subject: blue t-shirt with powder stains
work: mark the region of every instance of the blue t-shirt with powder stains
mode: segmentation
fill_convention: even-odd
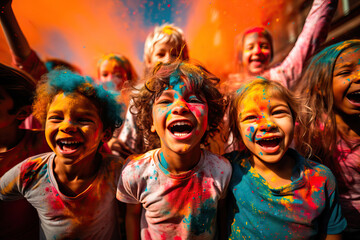
[[[340,206],[338,202],[338,195],[336,187],[335,177],[327,167],[304,158],[293,149],[289,149],[286,154],[296,160],[296,164],[293,170],[292,183],[278,188],[271,188],[264,178],[252,167],[246,155],[236,151],[225,155],[231,161],[233,168],[233,174],[229,186],[229,219],[230,235],[229,239],[319,239],[319,234],[339,234],[345,229],[347,225],[346,221],[342,215]]]

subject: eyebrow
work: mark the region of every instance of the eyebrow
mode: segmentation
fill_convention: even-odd
[[[336,64],[334,69],[344,68],[349,67],[353,67],[354,65],[354,63],[348,62],[346,63],[342,63]]]

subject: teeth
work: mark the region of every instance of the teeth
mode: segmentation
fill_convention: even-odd
[[[279,137],[271,137],[273,138],[260,139],[263,141],[271,141],[277,139],[279,139]]]
[[[176,122],[170,125],[170,127],[179,126],[192,126],[189,122],[185,121],[180,121]]]
[[[176,132],[175,134],[174,132],[174,135],[180,137],[188,135],[188,133],[180,133]]]
[[[66,145],[74,144],[78,144],[81,142],[75,141],[73,141],[61,140],[60,143]]]

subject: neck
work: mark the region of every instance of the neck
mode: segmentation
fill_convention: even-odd
[[[359,125],[360,120],[360,116],[358,115],[353,115],[349,116],[349,115],[344,116],[339,114],[335,114],[336,123],[338,131],[344,136],[345,136],[351,139],[359,139],[360,137],[360,123]]]
[[[13,124],[9,126],[8,126],[5,128],[1,128],[0,131],[0,152],[5,152],[13,148],[21,141],[24,136],[25,131],[21,129],[19,129],[17,124]]]
[[[199,147],[188,153],[180,154],[167,149],[160,149],[158,159],[159,157],[160,164],[169,172],[175,174],[179,174],[185,172],[186,172],[192,169],[197,165],[200,160],[201,156],[201,152],[200,145]]]
[[[252,166],[267,182],[270,186],[275,188],[286,185],[292,182],[291,179],[293,171],[293,169],[295,165],[295,159],[292,158],[286,154],[285,154],[279,162],[275,163],[268,163],[261,160],[256,160],[255,161],[254,156],[250,157],[250,162]]]

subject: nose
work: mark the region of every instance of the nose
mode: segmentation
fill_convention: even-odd
[[[173,114],[177,114],[181,115],[189,112],[189,109],[185,101],[181,100],[179,100],[175,102],[175,106],[173,108],[172,112]]]
[[[260,54],[262,52],[261,49],[260,45],[258,44],[257,43],[254,47],[254,50],[255,54]]]
[[[63,121],[60,127],[59,126],[59,130],[65,133],[74,132],[78,129],[77,128],[76,124],[75,124],[70,120],[66,120],[68,121]]]
[[[271,119],[267,118],[263,118],[263,122],[262,120],[259,127],[260,131],[271,131],[275,129],[276,129],[276,125]]]

